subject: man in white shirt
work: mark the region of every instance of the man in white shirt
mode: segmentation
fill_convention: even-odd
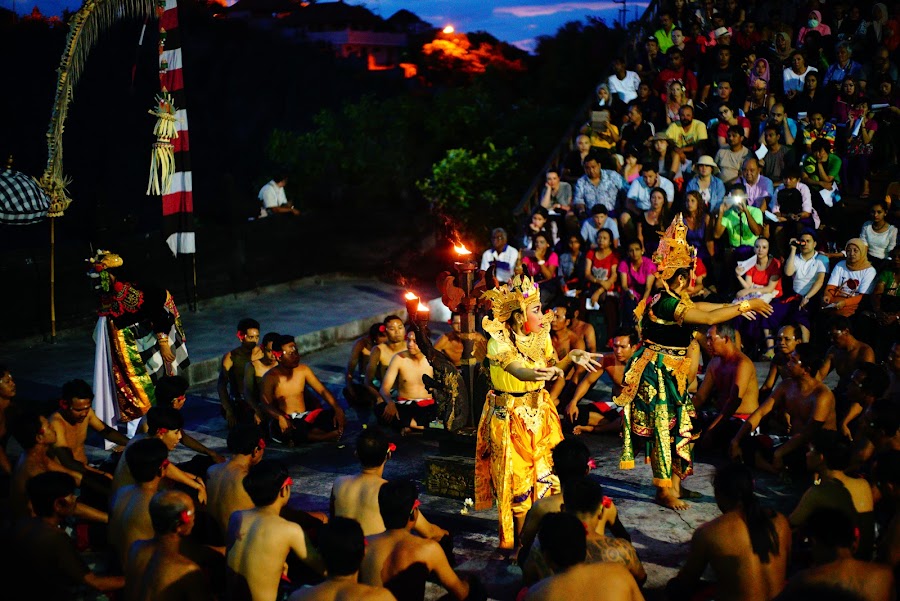
[[[665,191],[667,204],[670,208],[675,196],[675,190],[673,182],[660,175],[656,164],[647,163],[642,166],[642,175],[631,183],[626,200],[626,210],[619,216],[623,225],[627,224],[632,218],[638,218],[651,207],[650,196],[653,189],[657,187],[661,188]]]
[[[816,251],[816,241],[812,230],[805,230],[797,239],[791,238],[790,243],[790,250],[784,265],[784,275],[792,277],[793,293],[799,297],[794,318],[800,327],[803,341],[809,341],[810,317],[806,308],[810,301],[823,289],[828,268],[828,259]]]
[[[640,76],[636,72],[627,70],[625,61],[622,57],[617,57],[612,61],[613,73],[608,78],[607,83],[610,93],[619,96],[623,103],[627,104],[636,99],[638,88],[641,82]]]
[[[507,232],[502,228],[495,228],[491,234],[492,248],[483,252],[480,269],[487,271],[492,264],[496,266],[495,275],[500,283],[507,283],[511,278],[518,259],[518,250],[508,244],[508,239]]]
[[[291,214],[296,216],[301,213],[288,201],[284,189],[288,180],[288,176],[279,174],[261,188],[259,192],[258,197],[262,204],[259,217],[262,218],[275,214]]]

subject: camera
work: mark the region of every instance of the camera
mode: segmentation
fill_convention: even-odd
[[[796,241],[791,241],[790,244],[793,247],[798,248],[800,247],[800,243]]]

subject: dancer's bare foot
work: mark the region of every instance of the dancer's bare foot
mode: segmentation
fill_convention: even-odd
[[[661,488],[657,490],[655,501],[659,505],[678,511],[682,511],[688,508],[690,506],[678,497],[671,488]]]
[[[573,428],[573,432],[575,435],[579,435],[583,433],[588,433],[593,432],[593,426],[582,426],[578,425]]]

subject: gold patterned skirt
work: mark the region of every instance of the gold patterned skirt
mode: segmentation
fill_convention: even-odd
[[[552,449],[564,438],[556,406],[545,389],[524,393],[488,392],[478,430],[476,449],[475,492],[475,510],[489,509],[496,497],[500,524],[500,548],[511,549],[514,544],[514,516],[524,516],[535,501],[549,494],[560,493],[558,477],[552,473]]]
[[[623,448],[620,464],[620,469],[632,469],[635,463],[635,451],[632,436],[636,436],[645,443],[646,456],[645,460],[651,464],[654,486],[670,487],[673,472],[682,479],[692,472],[692,419],[696,414],[687,390],[691,377],[691,361],[687,347],[669,347],[646,341],[633,355],[628,364],[622,391],[614,400],[623,409]]]

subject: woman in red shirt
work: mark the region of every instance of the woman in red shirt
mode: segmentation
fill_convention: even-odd
[[[769,255],[769,241],[763,237],[759,237],[754,245],[756,260],[753,266],[742,275],[742,269],[740,265],[736,268],[737,276],[742,288],[735,296],[735,302],[763,297],[768,303],[782,295],[782,264],[780,260]],[[765,338],[766,348],[764,359],[771,360],[774,356],[774,342],[771,328],[765,326],[762,320],[744,320],[740,328],[743,335],[747,336],[746,340],[758,340],[760,331]]]
[[[613,237],[611,229],[605,228],[598,231],[597,242],[597,248],[587,253],[585,277],[589,286],[590,297],[586,304],[587,310],[602,310],[608,331],[612,331],[618,326],[618,278],[617,274],[619,259],[613,249]],[[598,337],[598,340],[606,340],[606,337]]]

